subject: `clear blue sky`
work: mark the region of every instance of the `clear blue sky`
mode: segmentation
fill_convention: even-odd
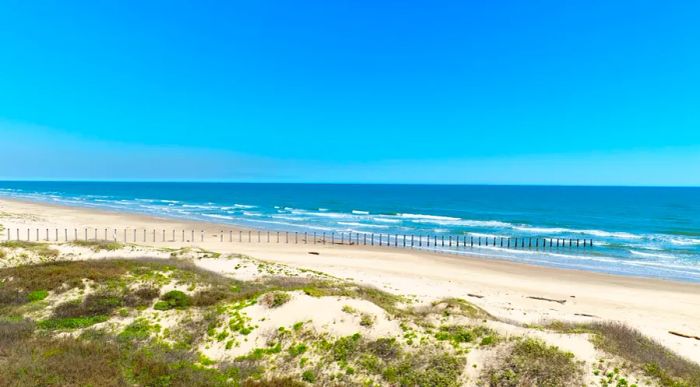
[[[0,5],[0,179],[199,180],[366,182],[700,185],[700,1],[616,1],[234,1],[39,1],[5,0]]]

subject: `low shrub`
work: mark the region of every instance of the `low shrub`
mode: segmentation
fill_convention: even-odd
[[[27,297],[30,302],[39,301],[44,299],[48,296],[48,292],[45,290],[37,290],[30,292],[27,296]]]
[[[199,291],[194,294],[192,298],[192,304],[195,306],[202,307],[214,305],[230,297],[231,292],[224,289],[218,289],[208,289]]]
[[[573,353],[559,351],[557,347],[549,346],[538,339],[526,338],[515,343],[508,354],[503,358],[502,362],[486,370],[482,377],[486,383],[492,386],[557,386],[581,384],[580,379],[582,372],[580,364],[576,362]]]
[[[307,381],[305,382],[313,383],[316,381],[316,377],[315,373],[311,370],[307,370],[302,373],[302,380]]]
[[[145,340],[149,338],[152,332],[156,330],[147,320],[143,319],[138,319],[133,322],[124,328],[124,329],[117,337],[118,340],[123,341],[140,341]]]
[[[57,318],[51,318],[37,322],[38,327],[47,330],[68,330],[84,328],[99,323],[104,322],[108,320],[108,316],[98,315],[99,316],[79,317]]]
[[[137,289],[132,293],[128,294],[123,298],[123,302],[125,306],[134,307],[145,306],[150,304],[153,299],[157,298],[160,294],[159,288],[154,287],[145,286]]]
[[[357,354],[357,349],[359,348],[361,335],[356,333],[356,334],[339,338],[333,343],[332,348],[332,352],[334,360],[339,361],[346,361]]]
[[[71,301],[60,304],[54,309],[53,316],[58,318],[85,317],[103,315],[110,315],[114,310],[123,305],[123,301],[120,295],[106,293],[101,293],[97,294],[90,294],[82,301]]]
[[[288,302],[292,298],[288,293],[276,291],[277,292],[272,292],[264,294],[260,299],[260,303],[270,308],[275,308],[280,306]]]
[[[173,290],[164,294],[160,299],[161,300],[154,305],[154,309],[159,310],[182,309],[186,308],[192,304],[192,300],[190,296],[181,291],[177,290]]]

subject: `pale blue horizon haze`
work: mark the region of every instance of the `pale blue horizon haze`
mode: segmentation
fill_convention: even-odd
[[[117,180],[277,182],[700,186],[700,23],[700,3],[688,1],[668,3],[647,1],[591,2],[354,1],[260,2],[171,1],[133,2],[42,1],[28,2],[9,0],[0,5],[0,180]]]

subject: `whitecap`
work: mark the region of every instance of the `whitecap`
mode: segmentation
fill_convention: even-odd
[[[432,215],[417,214],[405,213],[400,213],[396,215],[403,218],[414,219],[437,220],[459,220],[460,218]]]
[[[385,218],[376,217],[371,219],[374,221],[386,223],[401,223],[401,221],[402,220],[398,219]]]
[[[201,216],[219,219],[233,220],[236,219],[236,218],[229,216],[214,214],[201,214]]]
[[[349,226],[363,227],[370,228],[376,228],[385,229],[390,227],[383,225],[366,224],[355,222],[337,222],[337,224]]]
[[[627,250],[633,255],[645,257],[656,258],[671,259],[676,258],[672,255],[659,253],[649,253],[633,250]]]

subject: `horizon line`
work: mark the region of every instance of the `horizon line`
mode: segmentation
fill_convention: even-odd
[[[306,182],[264,181],[224,180],[171,180],[149,179],[97,179],[93,180],[89,179],[4,179],[0,178],[0,183],[9,182],[30,183],[47,182],[70,183],[160,183],[164,184],[171,183],[204,184],[272,184],[307,185],[385,185],[408,186],[492,186],[515,187],[583,187],[636,188],[700,188],[700,185],[618,185],[596,184],[541,184],[535,183],[529,184],[507,183],[432,183],[428,182],[422,183],[396,182],[316,182],[312,181]]]

